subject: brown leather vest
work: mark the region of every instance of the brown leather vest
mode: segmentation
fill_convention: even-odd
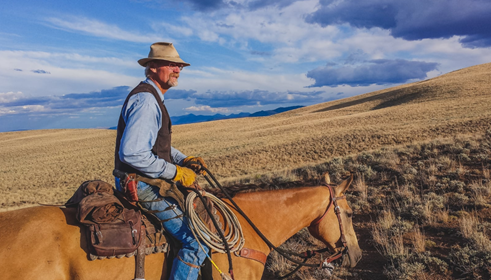
[[[158,133],[156,141],[152,149],[152,153],[165,160],[171,163],[171,130],[172,124],[167,110],[156,90],[152,85],[142,82],[130,92],[124,103],[123,108],[127,105],[129,98],[135,94],[142,92],[150,92],[156,99],[162,114],[161,123],[161,127]],[[136,169],[122,162],[119,157],[120,142],[126,126],[121,111],[120,117],[118,122],[116,143],[115,152],[115,169],[128,173],[136,173],[143,176],[146,176]]]

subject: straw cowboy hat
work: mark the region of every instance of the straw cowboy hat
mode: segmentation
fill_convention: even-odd
[[[182,64],[185,66],[190,66],[190,64],[183,61],[180,57],[177,51],[172,43],[162,42],[158,42],[150,45],[150,51],[148,57],[138,60],[138,62],[141,66],[145,67],[148,62],[152,60],[160,60],[178,63]]]

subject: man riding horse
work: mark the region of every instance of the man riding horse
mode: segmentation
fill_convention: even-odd
[[[138,63],[145,68],[146,79],[133,89],[127,97],[122,108],[118,124],[115,154],[115,169],[130,174],[137,174],[142,178],[147,178],[137,182],[136,189],[138,197],[143,207],[154,212],[161,221],[165,230],[182,243],[182,247],[173,262],[170,279],[197,279],[200,266],[204,261],[209,250],[205,244],[201,249],[189,228],[187,219],[176,198],[163,195],[159,187],[166,180],[171,180],[186,188],[193,185],[196,179],[196,172],[200,172],[201,165],[207,167],[201,157],[188,157],[175,148],[171,146],[171,121],[164,103],[164,95],[170,88],[178,85],[178,79],[183,68],[191,65],[182,60],[172,43],[159,42],[151,45],[148,57],[139,60]],[[123,190],[123,181],[116,177],[116,185],[118,189]]]

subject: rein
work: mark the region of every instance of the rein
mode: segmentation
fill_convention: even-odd
[[[205,166],[200,167],[208,173],[204,177],[212,187],[220,189],[235,207],[236,211],[240,213],[262,239],[271,249],[276,251],[288,260],[298,265],[294,270],[283,276],[279,277],[281,279],[290,276],[303,266],[312,267],[325,268],[332,271],[333,267],[331,263],[332,262],[342,257],[343,255],[349,253],[340,215],[340,208],[337,203],[337,200],[346,199],[346,196],[334,197],[332,186],[326,184],[330,192],[330,202],[326,210],[323,215],[312,222],[308,227],[319,225],[333,205],[334,205],[334,210],[338,219],[340,228],[341,238],[343,245],[339,251],[334,253],[319,264],[310,264],[306,263],[307,260],[320,253],[329,251],[329,247],[317,250],[308,250],[302,253],[297,253],[282,249],[273,245],[260,231],[249,218],[240,208],[220,184],[209,170]],[[300,257],[304,259],[303,261],[299,261],[290,257],[292,256]],[[233,275],[233,271],[230,258],[229,261],[231,274]],[[215,185],[208,177],[208,174],[215,183]],[[230,250],[226,253],[230,254]],[[214,220],[213,216],[210,217]]]

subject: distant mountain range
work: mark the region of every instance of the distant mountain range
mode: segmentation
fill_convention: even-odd
[[[269,116],[287,111],[304,107],[305,106],[292,106],[290,107],[282,107],[272,110],[263,111],[259,111],[254,113],[249,113],[243,112],[235,114],[225,115],[221,114],[209,115],[198,115],[190,114],[178,116],[171,117],[172,124],[177,125],[182,124],[186,124],[202,122],[219,120],[228,119],[250,117],[256,117]]]
[[[196,123],[218,120],[238,118],[251,117],[258,117],[269,116],[280,113],[300,108],[305,106],[291,106],[289,107],[280,107],[273,110],[269,110],[265,111],[264,110],[253,113],[241,112],[241,113],[226,115],[219,114],[211,115],[198,115],[190,114],[179,116],[170,117],[173,125]],[[115,127],[111,127],[108,129],[117,129],[116,125]]]

